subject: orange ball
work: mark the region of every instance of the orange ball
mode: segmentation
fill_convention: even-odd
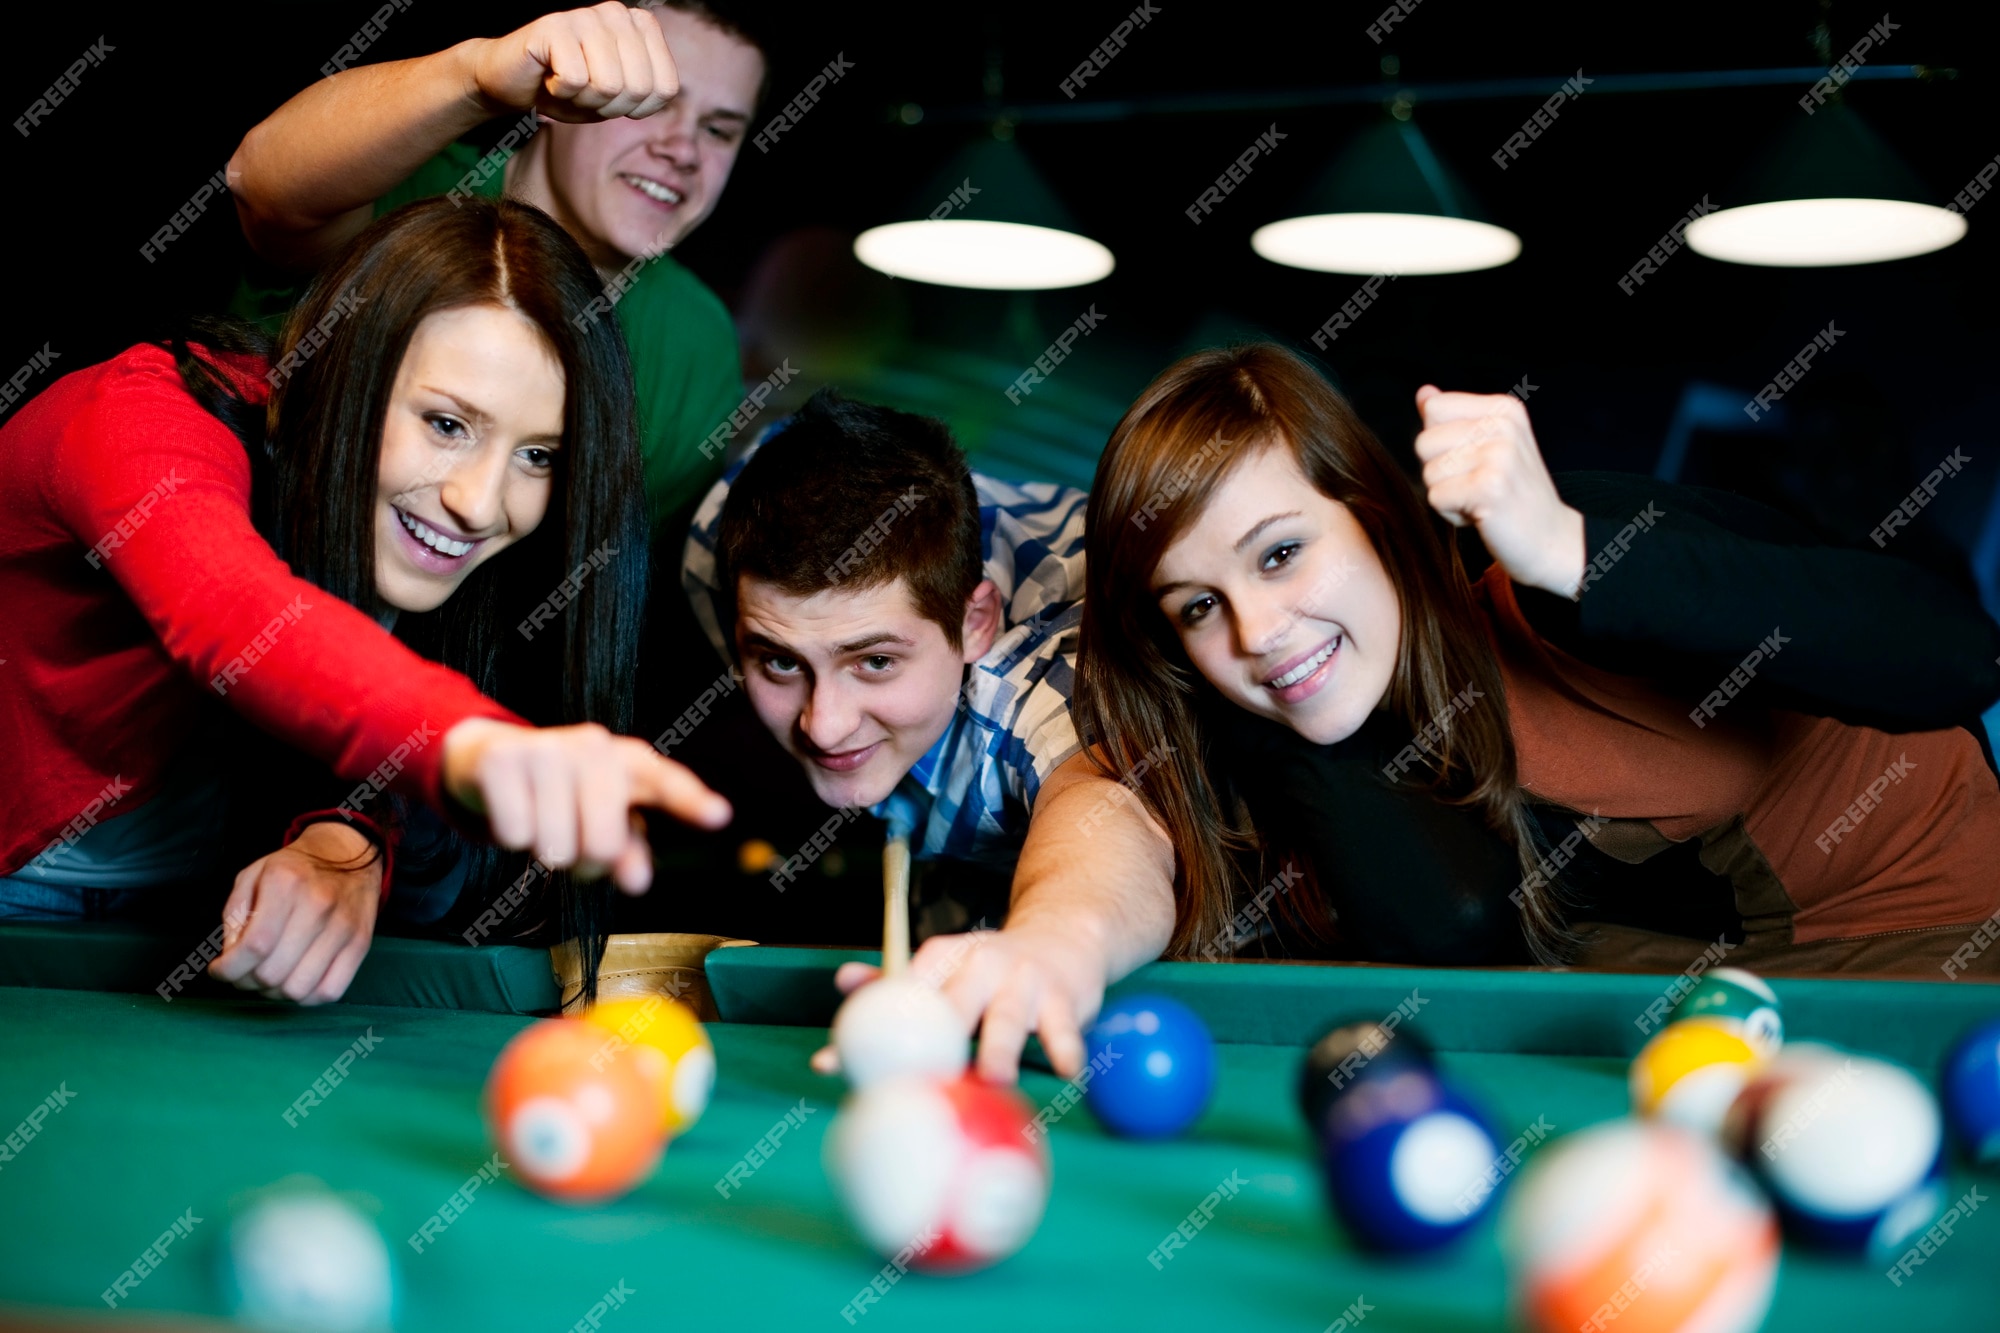
[[[551,1197],[576,1202],[606,1201],[628,1192],[653,1172],[664,1147],[656,1089],[604,1030],[575,1019],[559,1018],[538,1022],[509,1041],[493,1067],[485,1089],[485,1113],[491,1137],[510,1166],[531,1188]]]

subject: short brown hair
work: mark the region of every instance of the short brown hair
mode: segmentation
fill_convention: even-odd
[[[971,473],[946,424],[936,419],[843,399],[832,389],[822,389],[751,457],[731,487],[718,524],[716,552],[723,601],[733,622],[737,582],[746,574],[773,584],[791,596],[808,597],[838,586],[858,590],[903,580],[920,615],[937,623],[954,649],[960,647],[966,605],[984,576],[981,516]]]

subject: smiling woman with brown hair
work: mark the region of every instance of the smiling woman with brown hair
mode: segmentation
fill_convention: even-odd
[[[1691,918],[1702,885],[1718,889],[1727,926],[1748,936],[1737,960],[1770,967],[1926,970],[1999,906],[2000,790],[1982,735],[1963,725],[2000,694],[2000,631],[1969,596],[1901,560],[1811,543],[1774,512],[1724,494],[1608,473],[1549,477],[1518,399],[1420,390],[1423,495],[1320,374],[1284,348],[1261,344],[1199,353],[1167,369],[1126,412],[1103,455],[1092,495],[1077,720],[1114,772],[1128,773],[1176,845],[1178,921],[1170,953],[1187,954],[1229,934],[1248,850],[1302,861],[1316,891],[1284,900],[1286,947],[1316,949],[1331,935],[1351,954],[1393,962],[1498,962],[1596,957],[1565,922],[1586,916],[1668,931]],[[1475,527],[1493,563],[1473,578],[1447,525]],[[1901,813],[1866,819],[1877,797]]]

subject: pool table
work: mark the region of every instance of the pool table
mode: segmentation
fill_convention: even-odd
[[[200,1218],[118,1309],[220,1315],[217,1256],[232,1201],[292,1174],[308,1175],[364,1201],[396,1255],[399,1330],[705,1329],[1177,1328],[1327,1330],[1496,1329],[1508,1326],[1507,1288],[1491,1215],[1455,1247],[1427,1260],[1387,1260],[1355,1250],[1327,1209],[1293,1090],[1305,1045],[1329,1024],[1403,1010],[1510,1137],[1540,1122],[1562,1135],[1626,1110],[1625,1064],[1644,1039],[1638,1021],[1669,980],[1656,976],[1263,964],[1153,964],[1123,985],[1174,994],[1204,1014],[1220,1044],[1220,1088],[1206,1115],[1186,1138],[1152,1145],[1109,1139],[1081,1107],[1052,1120],[1055,1187],[1041,1230],[1013,1259],[970,1277],[900,1276],[864,1247],[847,1224],[822,1168],[821,1143],[843,1087],[807,1068],[836,1003],[830,975],[853,951],[741,947],[710,957],[720,1079],[707,1117],[670,1147],[656,1176],[624,1200],[593,1208],[547,1202],[500,1175],[459,1210],[445,1205],[491,1158],[478,1102],[494,1054],[530,1017],[375,1003],[301,1009],[254,1001],[0,986],[0,1122],[8,1129],[61,1088],[68,1099],[0,1165],[0,1322],[68,1310],[112,1319],[100,1294],[177,1218]],[[1972,1213],[1928,1262],[1895,1285],[1877,1263],[1840,1261],[1787,1247],[1769,1329],[1993,1327],[2000,1319],[2000,1208]],[[2000,1010],[2000,989],[1967,982],[1777,980],[1790,1033],[1899,1059],[1930,1079],[1955,1034]],[[1191,1241],[1161,1258],[1160,1243],[1226,1180],[1231,1192]],[[1951,1196],[2000,1183],[1953,1158]],[[1022,1088],[1040,1106],[1063,1087],[1050,1073],[1028,1071]],[[779,1124],[791,1127],[768,1154],[752,1148]],[[298,1109],[317,1077],[327,1095]]]

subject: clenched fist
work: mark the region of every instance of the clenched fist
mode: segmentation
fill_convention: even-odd
[[[494,109],[534,110],[547,119],[572,123],[590,123],[622,117],[643,118],[662,110],[680,90],[678,74],[657,19],[649,10],[608,1],[589,8],[549,14],[511,33],[479,44],[472,58],[473,91]]]

